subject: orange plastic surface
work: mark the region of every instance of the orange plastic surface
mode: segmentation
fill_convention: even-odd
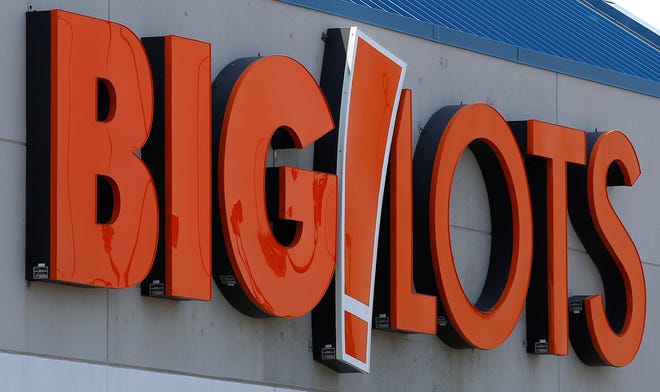
[[[346,353],[364,363],[367,361],[367,339],[364,338],[370,332],[369,329],[368,323],[360,318],[348,312],[344,312],[344,318],[346,333]]]
[[[391,286],[390,290],[391,314],[390,325],[392,329],[432,334],[436,334],[437,322],[436,297],[427,295],[413,293],[412,264],[413,260],[412,241],[413,224],[412,219],[412,91],[405,89],[401,95],[397,116],[391,155],[390,171],[391,177],[391,234],[390,238],[391,256]]]
[[[460,109],[449,121],[438,146],[431,183],[430,228],[434,269],[442,303],[455,329],[467,343],[476,348],[491,349],[501,344],[512,332],[522,312],[529,284],[531,269],[533,234],[530,196],[524,163],[514,137],[505,120],[495,109],[485,104],[471,104]],[[461,155],[471,142],[478,139],[486,143],[495,153],[504,173],[510,194],[513,216],[513,251],[507,283],[502,294],[492,309],[483,313],[473,305],[464,293],[455,268],[450,239],[450,192],[455,170]]]
[[[330,282],[335,268],[337,179],[335,175],[288,167],[280,167],[281,193],[280,219],[297,220],[298,232],[292,244],[284,246],[275,239],[268,222],[265,194],[265,170],[268,147],[273,133],[280,127],[286,127],[297,148],[303,148],[335,127],[324,96],[315,80],[301,64],[290,58],[281,56],[270,56],[256,60],[242,73],[231,92],[224,119],[219,152],[219,182],[220,210],[227,249],[233,269],[243,289],[254,304],[270,315],[284,317],[298,317],[308,312],[320,301]]]
[[[568,355],[569,344],[568,333],[568,271],[567,240],[567,162],[586,164],[586,134],[582,131],[549,123],[533,120],[529,120],[528,125],[528,153],[548,159],[547,192],[547,209],[548,289],[548,353],[558,355]]]
[[[383,184],[381,183],[383,168],[387,163],[385,154],[389,135],[389,129],[400,77],[403,71],[401,67],[362,39],[358,39],[353,75],[347,134],[344,182],[345,182],[345,286],[346,294],[369,306],[371,297],[371,285],[375,247],[374,240],[378,229],[377,224],[380,202],[379,197]]]
[[[202,300],[211,300],[211,97],[210,84],[211,52],[210,44],[174,36],[166,36],[165,41],[166,75],[165,102],[166,195],[165,199],[166,217],[166,295],[175,297]]]
[[[122,288],[138,285],[149,272],[155,254],[158,230],[158,210],[155,187],[147,167],[135,154],[147,140],[153,115],[153,94],[151,73],[148,60],[139,39],[128,29],[119,24],[61,11],[51,11],[52,69],[51,84],[51,279],[85,285]],[[102,224],[96,223],[97,201],[97,176],[104,176],[113,187],[114,211],[109,222]],[[97,121],[97,87],[99,78],[106,80],[110,94],[110,115],[103,121]]]
[[[610,203],[607,192],[607,176],[610,165],[617,164],[623,175],[625,185],[632,186],[640,175],[641,171],[635,150],[626,136],[618,131],[610,131],[597,139],[589,158],[588,177],[588,194],[590,213],[599,235],[617,265],[624,282],[626,297],[626,314],[624,324],[620,334],[613,331],[607,319],[602,295],[595,295],[584,300],[590,337],[596,351],[603,362],[613,366],[625,366],[633,360],[640,347],[645,326],[646,308],[646,289],[641,259],[631,238]]]

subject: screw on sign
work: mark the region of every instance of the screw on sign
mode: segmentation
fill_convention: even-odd
[[[644,274],[636,247],[608,200],[607,186],[633,185],[641,173],[635,150],[622,132],[589,133],[535,120],[508,122],[493,108],[484,104],[449,106],[438,110],[427,123],[412,157],[412,91],[402,89],[407,64],[356,28],[328,30],[320,86],[299,62],[284,56],[236,59],[221,71],[211,87],[210,43],[172,36],[138,39],[129,29],[118,24],[58,10],[27,13],[27,188],[26,279],[121,289],[142,283],[142,294],[177,299],[210,300],[212,277],[232,306],[253,317],[297,317],[312,311],[314,358],[340,372],[369,372],[372,319],[379,328],[436,335],[451,347],[491,349],[505,341],[517,323],[527,299],[527,351],[567,356],[569,338],[578,356],[589,365],[626,366],[636,355],[643,335],[646,311]],[[451,185],[459,158],[467,147],[474,153],[485,180],[491,208],[492,244],[488,275],[480,297],[474,304],[467,299],[456,273],[449,235],[449,204]],[[567,213],[603,279],[607,306],[602,295],[568,296],[567,255]],[[268,148],[303,148],[315,143],[314,170],[286,166],[266,168]]]

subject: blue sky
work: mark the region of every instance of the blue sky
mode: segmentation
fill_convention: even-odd
[[[654,28],[656,32],[660,34],[660,1],[656,0],[614,0],[615,3]]]

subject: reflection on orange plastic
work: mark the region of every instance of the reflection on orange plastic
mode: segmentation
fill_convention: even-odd
[[[168,35],[165,39],[166,77],[165,100],[166,126],[165,146],[166,164],[165,215],[166,295],[181,298],[211,300],[211,128],[210,73],[211,63],[210,44]]]
[[[353,356],[348,351],[349,347],[364,347],[368,354],[348,360],[359,369],[367,372],[369,368],[370,328],[373,306],[373,282],[375,271],[377,238],[389,149],[394,125],[397,102],[400,95],[401,83],[405,70],[405,64],[399,63],[358,34],[355,45],[354,63],[351,71],[350,104],[343,115],[347,116],[344,129],[339,130],[340,149],[339,154],[343,156],[343,164],[339,168],[343,180],[341,201],[340,235],[343,235],[343,248],[340,273],[336,279],[344,279],[341,308],[366,323],[367,327],[351,330],[347,323],[344,328],[346,354]]]
[[[265,195],[265,171],[267,152],[271,138],[276,129],[285,126],[297,148],[305,147],[332,129],[334,124],[324,96],[315,80],[303,66],[291,58],[280,56],[270,56],[254,61],[240,76],[231,93],[225,114],[219,150],[219,182],[220,210],[227,249],[232,266],[243,289],[252,302],[270,315],[284,317],[298,317],[310,311],[320,300],[330,283],[335,266],[337,178],[333,175],[289,167],[280,167],[280,219],[290,219],[298,222],[297,234],[292,244],[284,246],[276,240],[269,225]]]
[[[390,242],[391,250],[391,316],[390,325],[392,329],[432,334],[436,334],[437,320],[436,298],[432,296],[414,293],[412,282],[412,168],[412,91],[406,89],[402,91],[395,127],[390,164],[391,182],[391,238]]]
[[[625,185],[632,186],[640,175],[641,171],[634,148],[626,136],[618,131],[610,131],[597,139],[589,159],[588,176],[588,194],[590,213],[599,235],[614,260],[623,279],[626,296],[626,313],[623,328],[619,333],[613,332],[606,315],[602,295],[595,295],[584,300],[590,338],[596,351],[603,362],[612,366],[624,366],[632,361],[640,347],[644,331],[646,311],[646,296],[645,281],[640,257],[632,240],[610,204],[607,192],[607,176],[610,165],[617,164],[623,176]]]
[[[347,154],[345,160],[345,244],[346,260],[345,293],[370,307],[375,241],[380,202],[379,197],[382,190],[382,174],[386,156],[385,152],[388,144],[390,121],[398,92],[397,88],[402,71],[401,67],[376,49],[360,38],[358,41],[353,76],[346,142]]]
[[[568,281],[567,240],[567,176],[566,167],[568,162],[586,164],[586,136],[583,131],[531,119],[528,123],[528,153],[548,159],[547,164],[548,169],[547,182],[547,229],[548,269],[547,273],[548,291],[548,353],[558,355],[568,355],[569,342],[568,337]]]
[[[449,120],[439,145],[433,170],[430,200],[430,233],[435,274],[443,305],[454,327],[466,343],[473,347],[484,349],[492,349],[502,343],[512,332],[522,312],[530,279],[532,252],[532,219],[530,198],[525,167],[515,139],[506,122],[496,110],[486,104],[472,104],[462,108]],[[450,239],[450,191],[456,167],[462,153],[472,141],[478,140],[486,143],[495,153],[504,173],[509,191],[513,214],[513,252],[507,282],[502,294],[492,309],[483,313],[473,305],[464,293],[455,268]]]
[[[344,312],[344,318],[346,333],[346,353],[364,363],[367,361],[367,341],[364,337],[369,333],[368,323],[362,319],[348,312]]]
[[[51,11],[52,66],[51,85],[51,239],[51,279],[85,285],[122,288],[138,285],[150,270],[156,247],[158,229],[157,200],[153,181],[145,165],[135,154],[146,141],[151,125],[153,110],[153,92],[149,62],[138,38],[128,29],[118,24],[61,11]],[[108,179],[114,195],[112,218],[105,224],[97,223],[97,176]],[[97,111],[97,87],[101,78],[108,88],[110,100],[109,115],[99,121]]]

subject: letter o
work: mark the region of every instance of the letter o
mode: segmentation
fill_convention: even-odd
[[[482,349],[491,349],[501,344],[512,332],[520,317],[525,302],[531,271],[533,228],[530,196],[524,162],[514,136],[504,118],[493,108],[485,104],[473,104],[442,109],[443,115],[435,116],[434,126],[445,124],[435,154],[429,192],[429,223],[431,252],[436,280],[441,299],[439,314],[445,314],[451,331],[446,328],[438,328],[440,338],[443,330],[452,334],[455,347],[474,347]],[[467,297],[462,287],[455,267],[450,238],[450,192],[455,171],[462,152],[469,147],[479,163],[487,187],[491,212],[492,232],[490,263],[485,285],[477,302],[473,305]]]

